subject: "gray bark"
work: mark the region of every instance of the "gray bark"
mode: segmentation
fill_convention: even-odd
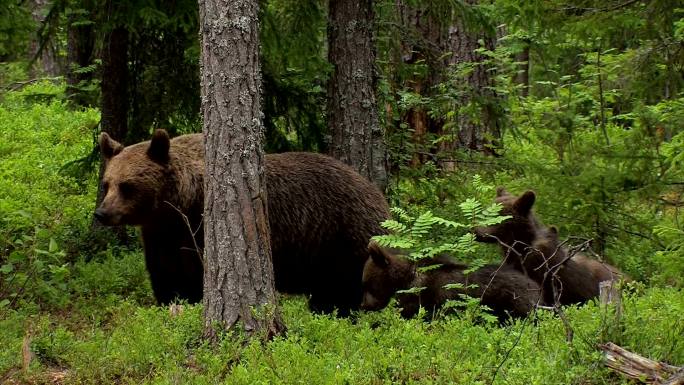
[[[518,72],[516,76],[516,82],[522,86],[521,91],[521,96],[526,97],[529,95],[529,91],[530,83],[529,85],[530,57],[530,44],[529,40],[524,42],[524,46],[522,51],[517,54],[515,59],[518,63]]]
[[[31,69],[31,73],[38,69],[39,74],[32,73],[31,76],[45,75],[50,76],[57,76],[63,73],[63,61],[60,62],[55,45],[51,40],[46,41],[44,46],[40,47],[41,43],[39,38],[31,41],[29,52],[29,58],[33,58],[38,54],[38,50],[42,48],[40,54],[36,59],[35,67]],[[31,14],[34,21],[39,25],[45,21],[45,16],[51,6],[50,1],[46,0],[31,0],[29,3],[32,10]]]
[[[457,131],[449,133],[443,132],[454,136],[451,141],[442,141],[441,151],[449,151],[455,149],[473,150],[489,154],[495,153],[501,133],[497,114],[494,109],[496,96],[493,89],[492,67],[485,64],[487,57],[475,51],[481,47],[480,41],[484,42],[484,49],[493,50],[495,42],[494,36],[488,34],[481,28],[468,28],[461,17],[453,22],[448,32],[447,49],[452,53],[448,63],[455,66],[465,63],[475,63],[472,72],[466,77],[467,91],[458,102],[461,107],[475,102],[480,108],[479,116],[471,116],[467,114],[459,114],[457,120]],[[443,163],[444,168],[450,169],[455,166],[449,161]],[[471,5],[477,4],[478,0],[466,0]]]
[[[401,56],[404,63],[411,64],[425,62],[427,69],[427,73],[415,72],[408,77],[407,82],[416,94],[424,96],[433,96],[435,92],[435,86],[444,81],[444,78],[447,62],[444,58],[446,33],[447,28],[440,21],[435,13],[441,11],[427,6],[422,7],[411,5],[404,1],[397,1],[397,9],[402,25],[407,27],[409,38],[402,43]],[[413,106],[406,112],[405,119],[413,130],[412,139],[417,151],[412,157],[411,166],[416,167],[425,162],[431,146],[425,139],[428,133],[440,133],[445,120],[439,116],[428,114],[427,108],[423,106]]]
[[[406,115],[406,119],[414,130],[413,141],[420,145],[426,133],[447,136],[447,140],[440,142],[437,149],[443,159],[438,163],[443,169],[455,169],[455,163],[450,160],[449,152],[459,149],[492,153],[501,134],[494,106],[495,95],[491,88],[492,84],[491,68],[481,63],[488,58],[475,52],[480,46],[479,40],[484,41],[486,49],[494,49],[494,36],[487,35],[483,29],[466,28],[466,24],[451,6],[441,9],[424,5],[414,5],[402,0],[397,0],[397,7],[401,21],[409,33],[409,44],[402,44],[402,59],[409,64],[424,61],[428,69],[424,76],[415,76],[408,81],[416,93],[429,97],[435,96],[437,86],[448,80],[448,67],[465,63],[475,63],[475,69],[465,80],[463,88],[467,89],[466,95],[458,100],[452,108],[457,109],[461,106],[474,102],[482,107],[478,116],[474,117],[463,114],[458,115],[456,124],[449,129],[444,128],[446,121],[444,116],[432,116],[421,107],[413,107]],[[425,160],[419,156],[414,156],[411,163],[415,166]],[[476,5],[478,0],[466,0],[467,5]]]
[[[330,155],[350,165],[377,185],[383,190],[387,183],[387,156],[383,132],[379,120],[376,93],[377,74],[375,68],[374,19],[373,0],[335,0],[329,2],[328,38],[329,46],[329,61],[334,67],[328,90],[328,125],[331,135],[329,150]]]
[[[201,59],[201,105],[205,143],[205,204],[204,208],[205,236],[204,308],[205,336],[215,338],[217,324],[225,328],[240,327],[249,335],[259,334],[268,338],[281,332],[283,328],[276,302],[267,213],[267,201],[262,144],[264,132],[261,109],[261,77],[259,59],[259,47],[258,0],[199,0],[202,54]]]

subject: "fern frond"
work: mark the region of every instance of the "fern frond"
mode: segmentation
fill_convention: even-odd
[[[428,210],[419,216],[415,221],[410,231],[411,236],[418,238],[422,238],[422,236],[428,233],[436,222],[434,216],[431,211]]]
[[[408,227],[404,224],[397,221],[395,220],[389,219],[382,222],[381,226],[393,232],[400,233],[404,234],[408,232]]]
[[[411,222],[413,219],[405,210],[399,207],[391,207],[390,209],[391,213],[398,217],[400,221],[405,222]]]
[[[380,246],[385,247],[389,247],[403,249],[409,249],[414,247],[415,243],[412,239],[396,234],[389,234],[385,235],[378,235],[371,238],[373,240],[377,242]]]
[[[482,211],[482,204],[473,198],[469,198],[462,202],[459,206],[463,214],[473,222],[474,222],[477,217]]]

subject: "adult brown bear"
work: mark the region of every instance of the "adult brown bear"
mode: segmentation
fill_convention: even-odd
[[[368,256],[367,245],[371,236],[385,233],[379,222],[389,218],[389,210],[383,195],[375,186],[346,165],[328,156],[311,153],[292,153],[266,155],[265,163],[271,242],[276,288],[282,292],[311,294],[309,305],[313,310],[329,312],[338,307],[341,315],[359,307],[362,295],[361,279],[363,266]],[[197,302],[201,300],[203,291],[203,271],[201,257],[203,242],[202,220],[203,206],[204,147],[202,134],[191,134],[170,139],[165,130],[156,130],[151,140],[124,147],[104,133],[100,134],[99,145],[105,164],[103,183],[107,195],[94,213],[101,222],[110,225],[127,224],[141,226],[146,262],[155,296],[160,303],[165,304],[177,298]]]

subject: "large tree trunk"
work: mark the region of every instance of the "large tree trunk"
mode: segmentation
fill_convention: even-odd
[[[404,64],[413,65],[417,63],[425,63],[427,72],[413,71],[407,81],[415,93],[423,97],[429,97],[434,95],[436,86],[443,81],[446,64],[444,57],[444,41],[446,37],[446,28],[435,13],[440,11],[426,6],[421,7],[408,4],[403,1],[397,1],[397,11],[402,24],[407,30],[410,36],[409,43],[403,41],[401,56]],[[415,167],[425,162],[431,146],[425,141],[428,134],[437,134],[445,122],[441,117],[429,114],[425,106],[419,105],[410,108],[405,115],[405,119],[413,130],[412,139],[417,152],[412,155],[411,166]]]
[[[441,140],[437,148],[425,148],[438,153],[439,165],[444,169],[450,170],[456,167],[450,153],[458,149],[492,153],[500,134],[494,99],[495,95],[492,90],[491,68],[482,64],[486,57],[475,52],[480,46],[479,40],[485,41],[485,48],[494,49],[494,37],[485,33],[483,28],[475,29],[463,22],[463,18],[450,4],[440,8],[435,6],[413,5],[403,1],[397,1],[397,11],[402,24],[408,32],[409,37],[403,45],[401,56],[404,62],[409,65],[424,62],[427,69],[424,73],[416,70],[408,82],[415,92],[423,97],[433,97],[437,92],[436,87],[447,80],[447,71],[449,66],[467,63],[475,63],[474,71],[465,79],[465,96],[456,101],[452,110],[476,102],[480,107],[477,118],[458,113],[456,123],[445,129],[446,118],[437,114],[429,114],[423,106],[412,107],[405,115],[405,120],[413,129],[413,139],[419,149],[424,145],[423,139],[428,133],[442,136],[446,140]],[[426,159],[422,154],[414,156],[411,163],[414,167]],[[476,4],[477,0],[468,0],[467,3],[472,6]]]
[[[122,143],[126,143],[129,99],[128,88],[128,30],[124,27],[116,27],[105,34],[102,53],[101,90],[101,118],[100,123],[101,131],[106,132],[114,139]],[[104,162],[101,162],[98,181],[98,191],[95,208],[100,206],[105,194],[101,183],[104,171]],[[112,228],[120,241],[126,241],[126,236],[123,226]],[[93,220],[93,228],[101,227],[98,221]]]
[[[374,20],[373,0],[335,0],[329,2],[329,23],[328,27],[329,61],[334,67],[328,90],[328,124],[331,135],[329,151],[332,156],[352,166],[362,175],[366,176],[383,190],[387,184],[386,153],[383,130],[379,122],[377,103],[375,94],[377,79],[375,67]]]
[[[205,335],[210,338],[216,337],[215,324],[228,328],[239,324],[248,335],[258,334],[268,338],[283,331],[283,327],[277,305],[271,256],[262,142],[264,132],[261,111],[261,78],[259,58],[259,45],[258,0],[199,0],[200,25],[202,41],[201,74],[201,90],[203,125],[205,140],[205,205],[204,209],[205,239],[204,308]]]
[[[465,79],[467,84],[467,92],[458,100],[459,108],[474,103],[479,109],[476,117],[466,113],[458,114],[455,130],[449,132],[444,130],[441,135],[452,135],[451,140],[441,142],[441,151],[451,151],[455,149],[461,149],[482,152],[486,154],[494,154],[501,136],[499,121],[496,110],[495,95],[493,88],[492,66],[486,65],[487,57],[477,52],[480,47],[481,40],[487,50],[494,50],[495,37],[485,32],[483,27],[467,26],[462,17],[459,17],[448,30],[448,49],[451,54],[449,65],[456,66],[466,63],[474,63],[472,70]],[[454,169],[454,163],[447,161],[442,163],[445,169]],[[473,5],[477,4],[478,0],[466,0],[469,4]]]

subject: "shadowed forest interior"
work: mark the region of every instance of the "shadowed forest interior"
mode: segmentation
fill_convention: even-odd
[[[0,384],[88,384],[341,383],[578,384],[663,383],[675,370],[631,380],[609,367],[600,347],[611,342],[641,356],[682,368],[684,357],[684,175],[684,1],[579,0],[250,0],[220,3],[212,1],[0,0]],[[214,252],[204,239],[203,195],[213,177],[204,179],[204,148],[239,131],[255,134],[250,145],[229,144],[215,153],[244,159],[256,153],[263,168],[247,169],[240,176],[259,178],[268,194],[249,197],[266,205],[270,226],[256,220],[256,230],[270,229],[273,270],[262,277],[276,289],[275,307],[251,311],[259,321],[275,315],[282,330],[252,339],[250,326],[208,329],[205,295],[214,283],[202,285],[203,251]],[[138,219],[112,211],[113,185],[125,198],[139,203]],[[226,49],[241,39],[224,39],[220,33],[251,34],[256,51]],[[132,185],[132,167],[141,158],[155,166],[143,172],[145,186]],[[251,91],[221,101],[220,91],[248,83]],[[599,300],[598,283],[611,281],[611,303]],[[251,119],[240,119],[231,107],[255,105]],[[165,255],[163,277],[155,279],[152,258]],[[219,132],[206,129],[222,118],[234,125]],[[250,6],[252,18],[234,16]],[[254,72],[236,72],[248,61]],[[328,154],[319,159],[300,152]],[[226,68],[207,65],[220,59]],[[173,221],[174,231],[159,230]]]

